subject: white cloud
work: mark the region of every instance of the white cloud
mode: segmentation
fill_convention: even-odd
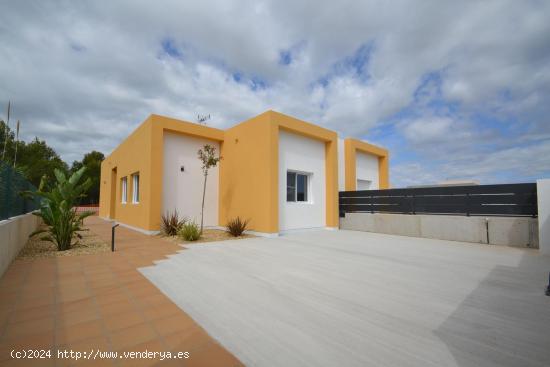
[[[193,120],[197,113],[211,113],[213,126],[228,126],[270,108],[323,124],[346,135],[369,137],[370,132],[392,123],[393,135],[422,160],[435,154],[442,157],[464,150],[482,175],[508,168],[527,177],[527,173],[509,159],[488,159],[522,147],[521,142],[537,140],[550,132],[550,46],[549,2],[492,1],[467,3],[447,1],[397,2],[366,1],[320,2],[310,5],[288,1],[218,1],[184,2],[172,0],[161,5],[138,1],[94,2],[11,2],[3,7],[0,28],[0,102],[14,101],[14,116],[22,120],[24,137],[40,136],[48,141],[69,162],[92,148],[108,152],[152,112]],[[474,117],[481,113],[516,125],[514,138],[504,135],[495,123]],[[355,53],[367,44],[369,52],[361,73],[353,67]],[[427,86],[421,96],[414,93],[429,73],[440,74],[440,83]],[[162,41],[169,40],[182,56],[176,58],[162,52]],[[290,65],[280,65],[280,51],[290,52]],[[416,163],[414,170],[429,170],[429,165]],[[549,164],[541,162],[539,172],[549,172]],[[415,176],[432,179],[431,172]],[[408,115],[394,117],[405,108]],[[438,97],[438,107],[429,103]],[[264,86],[251,88],[260,80]],[[454,102],[454,111],[445,103]]]

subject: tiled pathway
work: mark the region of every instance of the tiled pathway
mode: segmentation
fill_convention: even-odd
[[[198,325],[136,270],[181,249],[173,243],[121,227],[117,227],[117,251],[100,254],[19,261],[14,262],[0,280],[0,366],[18,366],[60,366],[81,365],[132,366],[166,365],[182,366],[241,366],[240,362],[214,340]],[[89,360],[57,359],[57,350],[88,352],[98,350],[104,351],[130,351],[189,352],[189,359],[128,359],[122,358]],[[9,355],[12,349],[21,350],[51,349],[52,359],[14,359]],[[103,239],[110,243],[111,223],[95,217],[89,217],[86,224]]]

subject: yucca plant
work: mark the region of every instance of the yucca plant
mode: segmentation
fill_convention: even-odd
[[[229,233],[235,237],[241,236],[246,229],[248,224],[249,220],[243,220],[239,217],[237,216],[236,218],[229,220],[226,226],[227,229]]]
[[[41,229],[31,233],[30,237],[40,234],[47,233],[41,239],[56,244],[58,251],[68,250],[71,246],[74,238],[81,239],[82,237],[79,232],[85,230],[82,227],[84,219],[94,213],[90,211],[77,213],[74,207],[80,198],[85,197],[85,193],[93,183],[89,178],[83,183],[78,183],[86,169],[85,166],[67,178],[64,173],[57,169],[54,170],[56,180],[52,188],[46,191],[44,183],[41,182],[39,190],[35,192],[28,192],[29,195],[41,198],[41,202],[39,210],[33,213],[41,218],[48,229]]]
[[[172,212],[167,212],[161,216],[161,230],[164,235],[169,236],[175,236],[183,225],[186,223],[186,219],[180,219],[178,211],[176,209]]]
[[[178,235],[187,241],[195,241],[199,239],[201,234],[200,230],[198,226],[195,222],[188,222],[183,225],[178,232]]]

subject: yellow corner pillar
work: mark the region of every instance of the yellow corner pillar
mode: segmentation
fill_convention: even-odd
[[[333,139],[325,143],[325,153],[326,199],[326,227],[339,227],[338,200],[338,167],[337,136],[335,133]]]
[[[387,189],[390,187],[389,182],[389,154],[387,150],[382,148],[356,139],[348,138],[344,140],[345,170],[345,191],[352,191],[356,190],[357,181],[356,178],[356,155],[357,151],[377,156],[378,160],[379,186],[380,189]]]

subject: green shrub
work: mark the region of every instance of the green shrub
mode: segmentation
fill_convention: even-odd
[[[200,229],[198,225],[196,223],[192,222],[188,222],[183,225],[178,232],[178,235],[187,241],[195,241],[199,239],[200,237]]]
[[[161,231],[164,235],[169,236],[173,236],[177,235],[179,230],[182,228],[186,221],[185,218],[180,219],[177,210],[172,211],[174,212],[168,212],[162,215],[161,220]]]
[[[40,209],[33,214],[41,218],[46,225],[48,229],[42,229],[31,233],[30,237],[43,233],[47,233],[41,239],[56,244],[58,251],[62,251],[70,249],[73,239],[78,239],[82,238],[79,232],[86,230],[82,228],[84,218],[93,214],[93,212],[87,212],[77,213],[74,207],[79,199],[83,197],[92,183],[89,177],[84,183],[78,183],[87,167],[83,167],[67,178],[64,173],[57,169],[53,170],[57,181],[51,189],[46,189],[43,181],[38,191],[34,192],[26,192],[26,195],[36,196],[41,198]]]
[[[227,227],[228,232],[232,235],[236,237],[241,236],[246,229],[248,224],[249,220],[243,220],[239,217],[236,217],[236,218],[229,220],[226,227]]]

